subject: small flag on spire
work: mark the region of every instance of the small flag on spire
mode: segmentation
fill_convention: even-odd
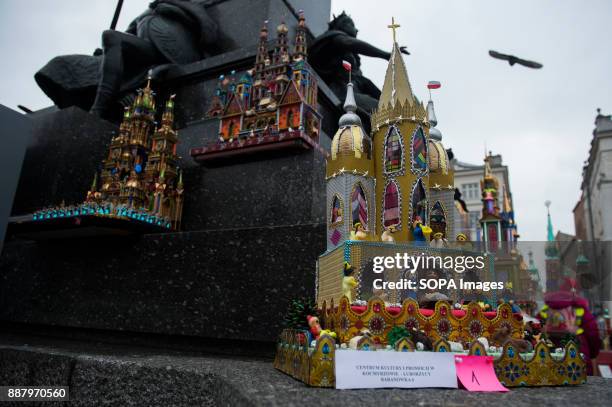
[[[438,81],[429,81],[427,85],[427,88],[430,89],[439,89],[441,87],[441,83]]]
[[[345,60],[342,60],[342,65],[346,71],[352,72],[352,64]]]

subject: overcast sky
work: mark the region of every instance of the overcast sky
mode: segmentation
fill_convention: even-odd
[[[404,58],[413,88],[419,99],[427,100],[426,82],[430,80],[442,81],[442,88],[433,95],[445,146],[452,149],[461,161],[481,164],[485,148],[501,154],[509,168],[517,221],[522,240],[542,240],[546,238],[546,215],[544,201],[550,198],[554,229],[574,234],[572,210],[579,196],[582,164],[587,157],[596,108],[600,106],[605,114],[612,113],[612,56],[609,46],[612,35],[612,2],[604,0],[514,0],[510,1],[372,0],[332,0],[332,11],[336,13],[346,10],[354,19],[359,30],[359,37],[381,48],[391,49],[391,34],[387,27],[393,15],[400,26],[397,41],[408,48],[413,55]],[[110,25],[116,0],[0,0],[0,48],[2,55],[0,66],[0,103],[15,109],[18,103],[36,110],[51,103],[33,81],[33,74],[51,58],[60,54],[83,53],[90,54],[100,43],[100,33]],[[488,55],[489,48],[544,63],[544,69],[534,70],[492,59]],[[381,87],[387,62],[363,57],[362,72]],[[121,30],[148,5],[148,0],[126,0],[118,26]]]

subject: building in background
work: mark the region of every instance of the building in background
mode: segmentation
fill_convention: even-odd
[[[592,260],[589,270],[592,270],[594,285],[587,293],[590,300],[594,302],[605,300],[609,309],[612,297],[612,280],[610,275],[612,270],[612,210],[612,115],[601,115],[601,110],[597,109],[589,156],[584,165],[580,199],[574,209],[574,218],[577,237],[593,243],[586,245],[585,250],[585,255]]]
[[[466,230],[456,230],[466,234],[473,240],[478,241],[482,240],[480,224],[480,219],[482,215],[483,202],[480,182],[482,179],[485,166],[466,163],[453,158],[452,163],[455,179],[455,184],[461,194],[461,199],[465,202],[468,212],[468,225]],[[503,164],[502,157],[500,154],[493,155],[490,151],[487,159],[490,166],[491,174],[497,178],[499,185],[500,200],[503,198],[502,204],[511,206],[508,208],[502,208],[503,211],[511,211],[513,207],[513,202],[509,179],[509,171],[508,166]]]

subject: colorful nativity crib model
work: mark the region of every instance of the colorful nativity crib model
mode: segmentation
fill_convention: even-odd
[[[366,325],[363,321],[370,321],[367,326],[375,328],[382,324],[387,333],[394,327],[411,327],[404,332],[419,332],[419,336],[412,335],[400,337],[391,345],[380,330],[366,336],[354,329],[340,330],[334,338],[332,331],[325,331],[313,342],[310,330],[286,329],[281,333],[277,346],[274,367],[312,387],[335,387],[335,353],[338,348],[346,348],[349,341],[357,342],[356,349],[361,352],[426,352],[419,343],[411,339],[429,338],[434,341],[431,352],[454,352],[459,355],[494,356],[494,370],[500,382],[507,387],[577,385],[586,383],[586,363],[574,341],[568,341],[564,348],[551,349],[544,341],[540,341],[529,352],[520,352],[520,345],[511,340],[500,346],[487,348],[481,340],[475,339],[479,335],[491,339],[492,334],[504,326],[523,327],[517,315],[513,315],[509,304],[502,304],[493,316],[483,312],[478,304],[470,303],[465,312],[454,312],[447,302],[438,302],[434,310],[420,309],[414,301],[406,300],[402,306],[401,317],[394,317],[385,310],[383,300],[373,298],[361,313],[342,311],[348,309],[348,299],[344,297],[333,318],[348,318],[351,313],[361,322],[352,326]],[[451,330],[441,332],[434,326],[447,320]],[[466,345],[466,350],[456,350],[457,342],[449,340],[450,337]],[[470,326],[487,327],[483,330],[469,330]],[[414,329],[415,323],[424,328],[421,332]],[[382,320],[390,318],[392,325],[386,325]],[[472,342],[465,342],[460,339],[470,337]],[[520,336],[517,329],[512,336]]]
[[[432,102],[425,107],[413,94],[398,44],[394,42],[378,107],[371,115],[372,137],[365,133],[358,115],[352,85],[348,83],[344,114],[340,119],[327,162],[327,250],[317,261],[316,302],[320,323],[312,315],[308,318],[310,329],[285,329],[280,335],[274,363],[276,368],[311,386],[335,387],[334,359],[337,349],[350,347],[360,352],[428,351],[493,356],[495,372],[501,383],[507,386],[577,385],[586,382],[586,364],[576,343],[570,341],[562,348],[551,349],[544,341],[525,347],[523,317],[506,303],[487,313],[476,301],[458,309],[446,301],[438,301],[431,310],[419,307],[414,290],[377,288],[374,279],[387,282],[423,278],[437,278],[447,270],[426,269],[423,276],[398,267],[380,271],[373,270],[373,259],[378,256],[392,256],[397,253],[432,257],[485,256],[484,268],[466,270],[462,276],[470,276],[472,281],[496,281],[493,256],[475,250],[465,238],[454,241],[454,175],[442,143]],[[495,303],[495,294],[476,292],[480,298]],[[447,297],[467,301],[459,292],[447,292]]]

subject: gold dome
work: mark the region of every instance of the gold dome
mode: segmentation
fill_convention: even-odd
[[[434,140],[430,139],[429,142],[428,156],[429,164],[429,169],[431,173],[436,173],[445,175],[448,174],[449,166],[449,161],[447,153],[444,147],[441,142]]]
[[[288,33],[288,29],[287,25],[283,22],[279,25],[278,24],[277,31],[279,33],[284,33],[284,34]]]
[[[371,159],[371,139],[366,135],[361,126],[355,125],[348,125],[340,128],[336,133],[332,141],[331,152],[331,156],[332,160],[336,160],[338,157],[347,156],[351,157]]]

